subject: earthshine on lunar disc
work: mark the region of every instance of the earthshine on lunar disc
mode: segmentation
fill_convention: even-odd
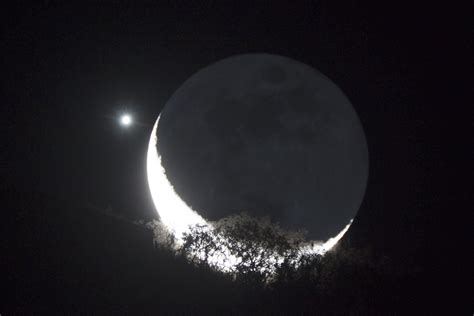
[[[214,63],[191,76],[169,99],[154,127],[148,151],[148,178],[154,202],[163,222],[177,232],[185,231],[187,225],[218,219],[243,211],[255,216],[268,216],[286,229],[306,229],[311,239],[326,240],[339,234],[355,216],[364,196],[368,175],[368,152],[364,132],[355,110],[343,92],[327,77],[307,65],[285,57],[265,54],[245,54],[231,57]]]

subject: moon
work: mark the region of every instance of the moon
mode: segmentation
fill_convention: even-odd
[[[243,211],[255,216],[268,216],[287,229],[306,229],[310,238],[317,240],[334,240],[335,235],[340,239],[356,215],[364,196],[368,175],[368,149],[362,125],[350,101],[334,83],[320,72],[307,65],[286,57],[266,54],[244,54],[230,57],[207,66],[190,77],[169,99],[156,122],[149,143],[147,162],[148,181],[155,206],[164,224],[177,233],[185,232],[188,225],[201,224]]]

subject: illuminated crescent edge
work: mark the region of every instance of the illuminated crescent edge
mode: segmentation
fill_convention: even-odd
[[[161,113],[153,127],[150,139],[147,155],[147,174],[150,191],[156,209],[164,226],[176,237],[178,245],[183,243],[182,235],[190,231],[190,227],[197,225],[204,225],[211,228],[213,224],[207,221],[182,200],[176,192],[166,176],[165,170],[161,162],[161,157],[158,152],[157,146],[158,140],[156,133]],[[301,249],[303,253],[312,253],[323,254],[335,246],[337,243],[347,231],[352,223],[352,218],[349,223],[335,236],[324,242],[319,241],[309,242]],[[230,260],[234,262],[237,260]]]

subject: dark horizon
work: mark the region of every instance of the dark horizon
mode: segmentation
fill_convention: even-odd
[[[320,303],[330,310],[333,306],[330,300],[342,299],[348,307],[339,306],[341,314],[359,306],[359,312],[401,310],[472,309],[472,302],[453,304],[467,296],[467,291],[456,296],[452,290],[462,291],[459,279],[447,272],[455,265],[445,249],[456,252],[448,219],[466,211],[454,208],[454,201],[463,202],[468,197],[454,188],[455,177],[448,167],[456,164],[447,157],[465,147],[462,135],[471,135],[463,129],[470,125],[458,123],[460,114],[454,106],[467,100],[462,92],[452,95],[445,88],[458,84],[449,69],[454,68],[455,59],[447,59],[448,52],[455,51],[461,55],[468,51],[450,43],[451,39],[465,35],[440,23],[440,16],[449,15],[444,8],[436,7],[389,5],[383,10],[369,9],[353,0],[343,3],[316,1],[303,4],[258,3],[248,6],[237,3],[196,2],[183,4],[167,1],[156,4],[120,1],[113,5],[68,5],[46,1],[32,5],[19,3],[3,5],[2,16],[3,127],[6,141],[2,145],[1,191],[6,197],[2,222],[2,291],[8,293],[0,302],[0,313],[48,313],[60,305],[63,312],[68,312],[68,306],[81,306],[80,311],[121,311],[134,313],[133,304],[144,304],[134,311],[149,312],[170,301],[168,312],[177,311],[181,289],[188,295],[183,313],[205,312],[213,295],[237,295],[236,299],[222,298],[221,312],[228,307],[237,313],[248,299],[244,287],[235,289],[225,280],[211,273],[200,279],[202,271],[180,262],[173,271],[176,260],[165,251],[154,250],[151,232],[132,224],[138,220],[149,221],[158,217],[150,195],[146,174],[146,153],[153,124],[168,100],[186,79],[207,65],[236,54],[265,53],[286,56],[318,69],[339,86],[354,106],[366,134],[369,156],[369,177],[364,199],[349,231],[341,241],[341,249],[348,252],[367,251],[372,259],[364,264],[364,279],[357,279],[355,270],[339,270],[338,280],[351,277],[348,288],[338,283],[327,300],[310,295],[303,300],[314,310]],[[119,116],[130,112],[138,123],[125,130],[119,124]],[[267,297],[255,304],[261,312],[268,303],[282,300]],[[360,286],[368,290],[359,296],[347,294]],[[288,299],[288,312],[293,304],[302,301],[294,297]],[[251,301],[243,310],[255,312]],[[216,286],[206,290],[207,280]],[[155,263],[164,270],[154,272]],[[161,277],[167,280],[155,288]],[[58,306],[54,298],[65,299]],[[80,302],[81,295],[89,301]]]

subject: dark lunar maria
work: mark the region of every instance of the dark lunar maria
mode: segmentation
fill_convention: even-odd
[[[254,216],[269,216],[286,228],[307,228],[310,238],[325,240],[341,231],[356,214],[364,196],[368,175],[368,151],[363,129],[356,113],[349,100],[335,84],[321,73],[307,65],[285,57],[266,54],[248,54],[234,56],[217,62],[203,69],[192,76],[173,94],[162,112],[157,131],[159,152],[168,178],[180,197],[207,220],[216,220],[236,212],[245,211]]]

